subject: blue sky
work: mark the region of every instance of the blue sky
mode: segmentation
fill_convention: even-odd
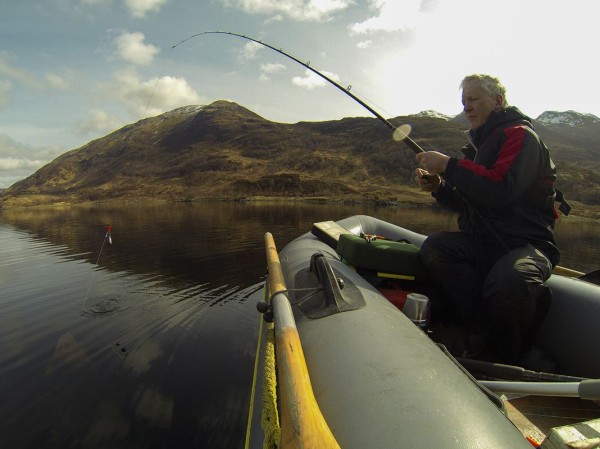
[[[432,109],[450,116],[460,112],[459,80],[469,73],[491,73],[501,78],[508,90],[508,100],[534,118],[546,110],[574,110],[600,116],[599,72],[597,58],[599,2],[594,0],[353,0],[4,0],[0,6],[0,187],[6,187],[31,174],[55,157],[134,121],[188,104],[207,104],[220,99],[238,102],[268,119],[281,122],[316,121],[371,115],[361,106],[296,63],[271,50],[229,35],[202,35],[171,48],[192,35],[206,31],[230,31],[254,37],[290,53],[333,77],[388,118]]]

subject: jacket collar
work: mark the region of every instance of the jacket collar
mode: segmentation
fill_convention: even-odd
[[[533,129],[530,118],[525,115],[517,108],[513,106],[511,106],[497,112],[493,110],[486,122],[482,126],[475,130],[468,130],[467,135],[472,145],[476,148],[481,145],[490,134],[499,127],[503,127],[509,125],[524,125]]]

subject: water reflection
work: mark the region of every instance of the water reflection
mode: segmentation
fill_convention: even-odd
[[[455,216],[430,209],[381,208],[359,205],[208,203],[110,206],[106,205],[0,211],[0,402],[0,443],[10,448],[189,447],[233,448],[243,446],[259,318],[251,295],[258,294],[265,271],[264,232],[273,232],[278,248],[310,229],[315,221],[336,220],[357,214],[373,215],[425,234],[444,229],[455,229]],[[563,250],[563,264],[584,272],[597,267],[600,224],[567,220],[559,222],[557,238]],[[107,224],[112,225],[113,244],[102,247]]]
[[[187,267],[182,275],[178,266],[169,265],[185,248],[169,247],[170,242],[150,233],[139,239],[135,233],[121,232],[120,248],[117,243],[95,263],[105,228],[97,215],[72,211],[27,211],[25,219],[17,214],[1,217],[12,226],[0,225],[0,241],[3,251],[0,266],[0,381],[0,439],[3,447],[170,447],[189,446],[194,442],[215,439],[214,447],[239,447],[244,435],[258,316],[248,299],[260,286],[261,276],[229,278],[227,284],[205,273],[210,270]],[[228,435],[220,441],[212,434],[219,428]],[[90,238],[83,229],[102,232],[99,238]],[[205,259],[203,254],[182,265]],[[172,226],[163,233],[180,232]],[[126,217],[135,226],[134,213]]]
[[[112,271],[142,273],[159,273],[165,275],[165,281],[170,282],[174,279],[199,280],[213,280],[217,283],[230,282],[233,278],[239,283],[255,282],[264,272],[263,236],[268,230],[275,235],[277,244],[281,247],[297,236],[309,230],[314,221],[335,220],[359,213],[367,213],[398,220],[398,215],[394,209],[339,205],[329,206],[314,204],[289,204],[221,203],[197,203],[112,206],[101,205],[84,207],[46,208],[20,210],[12,209],[2,211],[2,221],[30,233],[38,240],[48,241],[66,251],[65,257],[96,263],[108,223],[112,226],[113,245],[105,245],[98,263],[102,268]],[[424,223],[434,223],[438,226],[453,226],[453,218],[446,214],[437,214],[433,220],[430,213],[423,210],[419,216]],[[429,231],[425,225],[423,231]]]

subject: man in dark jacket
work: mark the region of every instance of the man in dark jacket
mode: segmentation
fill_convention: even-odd
[[[505,89],[497,78],[486,75],[470,75],[461,82],[463,109],[471,127],[467,133],[470,143],[463,148],[464,159],[459,160],[434,151],[417,154],[417,181],[423,190],[430,191],[439,203],[460,213],[458,220],[460,232],[443,232],[431,235],[422,245],[421,258],[433,283],[451,303],[467,331],[463,356],[475,355],[488,339],[497,360],[506,363],[518,363],[529,342],[540,298],[547,298],[549,291],[543,285],[560,259],[553,232],[556,213],[554,208],[556,171],[547,149],[534,131],[529,119],[516,108],[507,106]]]

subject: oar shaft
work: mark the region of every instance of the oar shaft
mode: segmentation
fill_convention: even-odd
[[[557,265],[557,266],[554,267],[553,272],[555,274],[561,275],[567,277],[579,277],[584,275],[585,273]]]
[[[280,401],[281,425],[281,447],[294,449],[307,448],[340,449],[340,448],[325,420],[315,398],[297,328],[295,322],[291,306],[284,292],[286,287],[280,261],[272,234],[265,233],[265,243],[267,254],[270,293],[273,297],[273,309],[275,328],[277,376],[281,397]]]
[[[264,237],[266,252],[269,277],[268,276],[270,291],[272,294],[286,290],[285,280],[283,274],[280,261],[272,233],[266,233]]]

